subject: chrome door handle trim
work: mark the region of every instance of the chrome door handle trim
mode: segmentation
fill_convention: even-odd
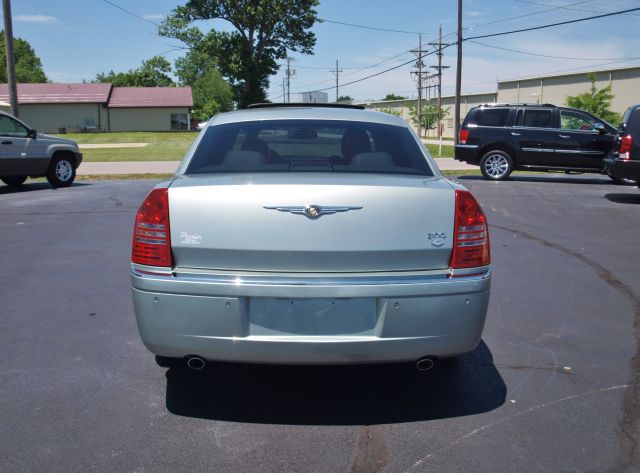
[[[559,137],[565,139],[571,138],[570,137],[569,135],[561,135],[560,133]]]
[[[513,136],[520,136],[521,134],[522,133],[513,132],[509,133]]]

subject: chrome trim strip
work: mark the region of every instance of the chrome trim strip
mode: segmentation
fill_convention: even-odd
[[[132,275],[138,277],[159,276],[174,278],[174,275],[171,269],[160,267],[147,266],[133,263],[131,263],[131,271]]]
[[[522,151],[533,152],[548,152],[552,153],[556,151],[554,149],[538,148],[524,148],[523,146]]]
[[[480,146],[479,145],[463,144],[456,144],[455,147],[457,148],[472,149],[476,149]]]
[[[263,286],[292,286],[313,287],[350,286],[379,286],[416,285],[428,283],[443,283],[487,280],[491,275],[490,267],[470,268],[463,271],[448,270],[439,274],[400,276],[336,276],[326,277],[302,276],[298,277],[290,276],[215,274],[205,274],[157,271],[153,268],[132,264],[132,274],[137,277],[149,277],[150,274],[171,277],[176,282],[193,282],[240,287]],[[452,280],[451,276],[455,274],[456,278]]]
[[[605,153],[601,151],[599,151],[579,150],[567,149],[556,149],[555,152],[558,153],[576,154],[597,155],[602,155]]]

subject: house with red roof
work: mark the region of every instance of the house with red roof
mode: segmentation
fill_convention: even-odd
[[[77,84],[43,83],[41,84],[18,84],[18,101],[20,118],[39,131],[47,133],[104,131],[156,131],[189,130],[190,118],[190,111],[193,105],[191,87],[116,87],[108,83],[87,83]],[[8,84],[0,84],[0,101],[9,101]]]

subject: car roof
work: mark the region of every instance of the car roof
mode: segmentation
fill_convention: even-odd
[[[349,108],[315,107],[311,104],[307,106],[284,106],[246,109],[218,114],[210,120],[209,125],[216,125],[250,121],[275,120],[335,120],[374,123],[402,127],[408,127],[405,121],[393,115],[382,112]]]
[[[546,107],[563,108],[561,107],[557,107],[556,105],[548,103],[539,104],[533,103],[483,103],[473,108],[480,108],[487,107],[485,108],[516,107]]]

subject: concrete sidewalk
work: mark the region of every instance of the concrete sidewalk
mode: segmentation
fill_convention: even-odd
[[[125,162],[83,162],[77,170],[77,176],[88,175],[105,175],[150,174],[174,174],[180,162],[178,161],[129,161]],[[451,158],[434,158],[441,171],[462,170],[478,170],[478,167],[459,162]]]

